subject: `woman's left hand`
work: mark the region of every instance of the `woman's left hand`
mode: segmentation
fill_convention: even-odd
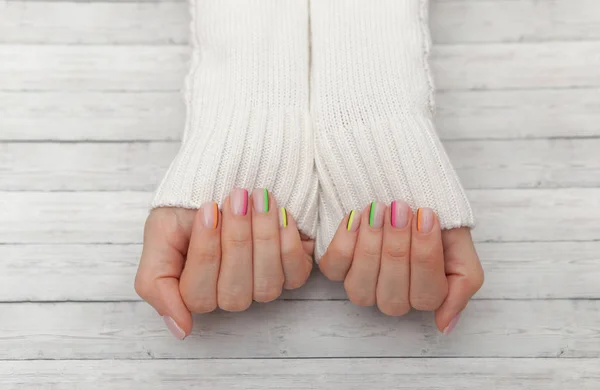
[[[350,301],[360,306],[371,306],[376,304],[383,313],[393,316],[405,315],[411,308],[427,311],[435,311],[435,319],[438,329],[445,334],[450,333],[456,325],[461,314],[470,299],[482,286],[484,274],[468,228],[459,228],[442,231],[436,215],[431,209],[421,208],[415,215],[404,201],[396,201],[389,206],[379,203],[373,203],[361,212],[350,213],[341,223],[333,240],[319,264],[323,274],[331,280],[342,281]]]

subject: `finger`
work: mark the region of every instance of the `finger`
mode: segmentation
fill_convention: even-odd
[[[204,313],[214,311],[217,307],[217,285],[221,256],[221,243],[220,212],[215,202],[208,202],[203,205],[195,215],[186,262],[180,281],[180,291],[187,308],[194,313]]]
[[[244,189],[235,188],[230,195],[224,200],[222,210],[222,223],[221,246],[222,254],[220,271],[217,286],[217,301],[220,308],[227,311],[242,311],[248,308],[252,303],[253,283],[252,244],[252,209],[248,205],[248,192]]]
[[[383,236],[381,263],[377,285],[377,291],[376,296],[378,308],[385,314],[395,316],[405,315],[410,309],[409,293],[410,269],[411,224],[413,215],[409,205],[401,200],[393,201],[386,213]]]
[[[355,247],[358,237],[358,233],[361,222],[361,215],[353,209],[341,222],[333,239],[329,245],[325,253],[319,263],[319,267],[322,273],[329,279],[333,281],[344,281],[352,263]]]
[[[311,255],[312,251],[306,251],[303,246],[302,240],[295,221],[292,215],[282,206],[279,211],[280,227],[281,257],[285,281],[284,288],[289,289],[295,289],[304,285],[310,275],[312,268],[313,260]]]
[[[432,311],[438,309],[446,297],[448,289],[444,268],[444,260],[440,226],[437,217],[431,208],[420,208],[412,225],[410,271],[410,300],[412,307],[418,310]]]
[[[140,262],[135,281],[135,289],[139,296],[151,305],[161,315],[172,334],[179,339],[183,339],[192,332],[192,317],[180,294],[179,281],[188,247],[192,223],[195,211],[171,208],[159,208],[152,211],[147,219],[144,232],[144,243]]]
[[[358,237],[351,266],[344,282],[344,286],[349,299],[353,303],[360,306],[373,306],[376,302],[376,293],[377,281],[379,273],[381,253],[383,237],[383,228],[385,217],[386,206],[382,203],[374,202],[364,210],[361,216],[361,226]]]
[[[252,221],[253,255],[253,299],[258,302],[269,302],[274,300],[281,295],[284,282],[284,277],[281,259],[279,231],[279,218],[277,204],[275,198],[269,193],[267,189],[255,189],[252,195],[253,210]]]
[[[481,288],[484,280],[484,273],[473,243],[469,228],[459,228],[441,232],[444,250],[446,272],[448,281],[448,295],[442,305],[435,313],[435,318],[438,329],[447,335],[454,329],[460,317],[460,313],[464,310],[472,296]]]

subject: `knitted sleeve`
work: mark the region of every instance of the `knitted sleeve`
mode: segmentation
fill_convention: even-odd
[[[430,207],[438,214],[443,229],[474,225],[474,217],[464,191],[437,136],[432,122],[433,102],[433,84],[428,63],[430,36],[427,23],[427,0],[319,0],[311,2],[312,50],[312,79],[311,104],[316,142],[316,162],[320,185],[319,215],[320,219],[316,253],[317,259],[323,254],[344,215],[353,209],[361,209],[373,201],[390,202],[398,198],[408,202],[413,208]]]
[[[187,117],[181,148],[157,190],[152,207],[168,206],[198,209],[205,201],[215,201],[220,204],[233,188],[268,188],[277,198],[279,204],[287,208],[297,220],[300,229],[313,238],[316,232],[318,184],[314,164],[314,143],[308,113],[309,81],[308,3],[304,0],[191,0],[193,57],[184,91]]]

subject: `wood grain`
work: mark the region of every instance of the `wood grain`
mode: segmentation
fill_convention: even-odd
[[[50,143],[14,143],[0,144],[0,171],[4,179],[0,184],[0,190],[21,191],[91,190],[114,191],[126,190],[145,191],[154,191],[180,147],[178,143],[151,142],[147,143],[78,143],[72,144]],[[597,154],[600,149],[600,139],[561,139],[557,140],[489,141],[449,141],[444,144],[464,186],[469,189],[516,188],[600,187],[600,161]]]
[[[0,244],[38,244],[115,243],[126,244],[141,243],[143,225],[151,199],[151,192],[118,192],[0,192],[0,204],[12,205],[0,214]],[[558,237],[562,241],[582,241],[597,240],[600,235],[600,188],[572,188],[562,189],[471,190],[467,192],[480,225],[474,230],[474,240],[479,241],[509,242],[540,241],[555,241]]]
[[[3,362],[0,371],[0,384],[4,390],[29,390],[44,388],[67,390],[84,388],[88,390],[105,389],[109,386],[113,390],[130,390],[134,388],[174,390],[200,389],[221,390],[241,389],[248,390],[268,389],[297,390],[315,389],[326,390],[364,390],[367,382],[369,390],[415,390],[436,390],[447,388],[466,390],[478,390],[491,386],[495,390],[563,390],[569,388],[584,390],[595,390],[600,379],[600,371],[596,359],[412,359],[380,359],[296,359],[274,360],[269,359],[235,360],[117,361],[22,361]]]
[[[140,3],[126,2],[74,2],[70,1],[34,2],[23,2],[15,1],[6,3],[0,15],[0,43],[89,44],[184,44],[188,42],[189,13],[185,0],[165,1],[152,0]],[[559,0],[547,1],[525,0],[507,2],[503,0],[473,1],[454,1],[432,0],[430,14],[432,34],[435,43],[496,42],[532,42],[548,40],[587,40],[600,38],[600,28],[597,23],[595,0]]]
[[[141,245],[51,245],[0,245],[0,300],[5,302],[16,301],[97,301],[140,300],[132,287],[141,251]],[[600,241],[582,242],[477,243],[476,247],[486,273],[486,279],[482,289],[476,294],[475,299],[600,299],[600,288],[597,282],[600,278]],[[306,300],[347,299],[341,283],[330,282],[316,269],[304,288],[283,293],[282,299]]]
[[[600,358],[600,300],[572,301],[493,301],[471,301],[451,337],[443,336],[434,326],[432,313],[412,312],[404,317],[396,318],[383,315],[374,308],[362,308],[345,301],[281,301],[253,305],[248,311],[240,313],[219,312],[196,317],[194,332],[183,343],[168,332],[162,320],[150,306],[141,302],[117,303],[6,303],[0,305],[3,314],[0,318],[0,359],[127,359],[220,358],[369,357],[547,357]]]
[[[182,133],[185,114],[182,96],[177,92],[142,92],[122,93],[100,92],[58,92],[29,93],[9,92],[0,92],[0,140],[128,141],[149,140],[179,140]],[[600,137],[600,89],[562,89],[560,90],[448,91],[437,93],[437,129],[441,138],[446,140],[544,138],[551,137]]]
[[[189,50],[188,46],[139,46],[17,45],[0,45],[0,87],[2,91],[160,91],[177,91],[182,88],[187,66]],[[587,88],[600,86],[600,58],[596,55],[600,50],[600,42],[556,42],[509,44],[482,44],[446,45],[435,46],[432,52],[431,63],[437,87],[441,90],[492,90],[546,88]]]

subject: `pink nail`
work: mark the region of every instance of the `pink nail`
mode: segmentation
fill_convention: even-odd
[[[398,228],[404,228],[408,223],[408,218],[409,212],[408,214],[409,207],[407,203],[401,200],[397,200],[392,202],[391,207],[391,223],[393,227]]]
[[[420,232],[428,233],[432,230],[434,222],[434,214],[432,209],[428,208],[419,208],[417,212],[417,230]]]
[[[252,194],[253,198],[254,210],[258,213],[264,213],[269,211],[269,195],[268,190],[264,189],[255,189]]]
[[[453,318],[447,327],[443,330],[443,334],[447,336],[448,335],[453,331],[457,324],[461,316],[461,313],[459,313]]]
[[[185,332],[178,325],[171,317],[167,316],[163,316],[163,319],[167,327],[174,337],[175,337],[180,340],[183,340],[186,336]]]
[[[385,207],[383,204],[376,202],[372,202],[370,207],[369,218],[369,224],[371,227],[379,229],[379,228],[383,227],[385,216]]]
[[[201,208],[202,217],[203,223],[206,228],[215,229],[218,224],[218,205],[214,202],[208,202],[203,204]]]
[[[239,188],[235,188],[231,193],[230,199],[232,211],[234,215],[243,216],[247,215],[248,201],[248,191],[244,189]]]

